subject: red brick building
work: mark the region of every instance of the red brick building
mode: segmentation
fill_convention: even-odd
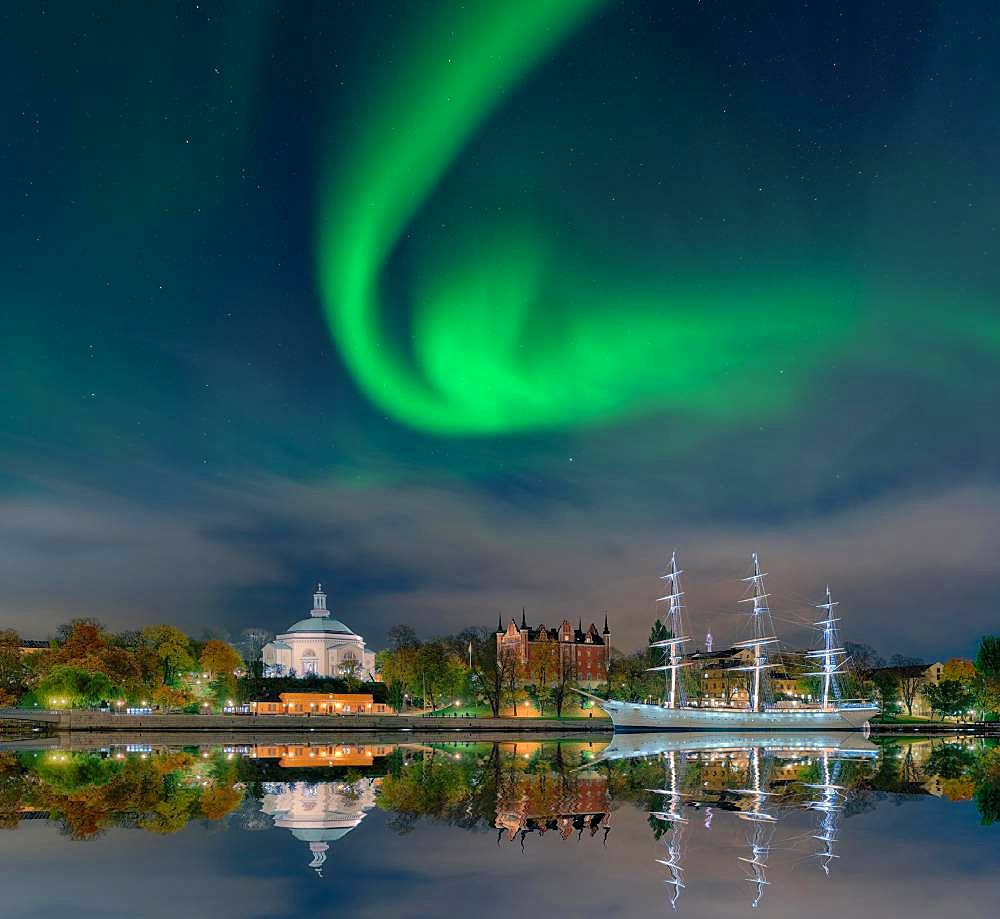
[[[505,630],[500,619],[496,635],[498,656],[504,653],[515,653],[520,664],[522,678],[528,681],[544,679],[546,683],[557,681],[568,670],[577,682],[593,687],[606,682],[611,652],[611,635],[606,616],[602,632],[593,623],[584,631],[581,618],[578,628],[573,628],[565,618],[559,627],[549,629],[542,623],[536,628],[527,625],[524,610],[520,628],[512,618]]]

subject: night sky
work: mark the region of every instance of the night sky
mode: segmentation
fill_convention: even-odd
[[[795,642],[828,581],[841,602],[846,638],[932,659],[967,653],[998,620],[1000,323],[1000,51],[995,2],[625,2],[551,1],[5,4],[0,11],[0,622],[38,639],[72,616],[91,615],[118,629],[167,620],[189,630],[282,629],[307,612],[312,582],[327,584],[334,613],[378,647],[392,623],[408,620],[425,636],[527,613],[532,623],[610,617],[616,645],[638,647],[649,629],[664,561],[677,548],[696,634],[738,638],[737,598],[754,549],[769,572],[778,629]]]

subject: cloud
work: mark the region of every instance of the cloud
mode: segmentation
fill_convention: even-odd
[[[161,511],[87,492],[57,499],[17,498],[0,500],[0,622],[30,637],[46,637],[58,624],[78,616],[95,616],[114,629],[137,627],[156,621],[172,622],[199,634],[203,628],[215,625],[225,592],[246,584],[265,582],[275,576],[275,568],[267,560],[213,537],[212,531],[229,520],[219,511]]]
[[[843,602],[848,639],[876,642],[886,654],[919,652],[933,657],[964,651],[993,623],[990,597],[999,585],[992,554],[1000,524],[1000,488],[968,486],[930,495],[904,494],[776,525],[688,522],[651,503],[644,507],[583,500],[518,506],[465,489],[408,486],[354,489],[274,481],[246,490],[255,494],[256,512],[281,522],[286,551],[308,554],[333,571],[332,591],[348,623],[377,634],[396,621],[411,621],[426,635],[472,624],[492,625],[499,611],[508,619],[527,606],[532,622],[558,623],[563,617],[598,622],[608,609],[617,643],[628,649],[642,644],[655,613],[657,576],[675,546],[688,573],[686,584],[695,635],[711,628],[720,640],[736,639],[743,617],[737,605],[752,550],[758,550],[769,572],[779,632],[803,641],[826,582]]]
[[[57,499],[23,498],[0,500],[0,619],[30,636],[44,636],[71,616],[94,615],[118,629],[169,620],[199,635],[203,628],[261,625],[279,632],[307,609],[310,582],[324,580],[336,614],[377,646],[392,623],[411,622],[426,636],[519,616],[524,606],[532,623],[556,624],[564,618],[600,624],[607,608],[616,646],[629,650],[642,644],[656,613],[657,577],[674,547],[683,566],[692,633],[699,639],[710,629],[719,644],[742,637],[741,577],[748,572],[751,551],[758,551],[768,572],[778,633],[794,644],[808,640],[814,609],[827,582],[842,603],[846,639],[874,643],[886,656],[896,652],[938,657],[967,652],[996,619],[992,602],[1000,583],[992,554],[1000,524],[1000,488],[970,486],[926,494],[901,494],[831,512],[771,524],[694,520],[672,515],[669,500],[636,503],[584,492],[555,500],[514,503],[465,486],[407,483],[358,487],[338,481],[305,483],[277,477],[240,479],[193,494],[190,502],[159,510],[87,492]]]

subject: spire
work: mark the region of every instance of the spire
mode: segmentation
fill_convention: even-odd
[[[504,631],[502,621],[502,613],[498,613],[498,623],[497,632],[499,633]]]
[[[581,634],[583,633],[582,624],[582,617],[580,617],[579,621],[578,630]]]
[[[526,612],[525,608],[522,608],[522,618],[521,629],[523,630],[527,629],[526,620]]]
[[[608,617],[607,612],[605,609],[604,625],[603,629],[602,634],[606,635],[610,634],[608,623]]]
[[[329,616],[329,611],[327,608],[327,596],[323,589],[322,584],[318,583],[314,592],[313,599],[313,607],[310,614],[314,617],[320,618]]]

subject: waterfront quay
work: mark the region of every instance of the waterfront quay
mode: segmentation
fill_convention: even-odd
[[[0,724],[34,724],[53,731],[66,732],[92,731],[105,732],[205,732],[246,733],[314,731],[407,733],[413,731],[447,733],[459,731],[465,733],[491,732],[508,733],[611,733],[611,719],[600,717],[573,719],[496,717],[492,718],[437,716],[359,715],[248,715],[216,714],[119,714],[88,710],[54,710],[0,709]]]

